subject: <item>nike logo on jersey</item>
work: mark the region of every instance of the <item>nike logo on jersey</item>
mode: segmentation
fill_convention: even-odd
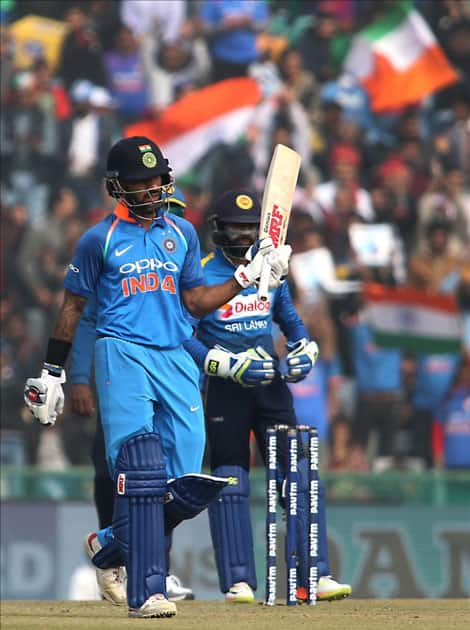
[[[116,247],[115,254],[118,258],[128,251],[134,246],[132,244],[128,246],[121,250],[118,250]]]
[[[199,409],[200,405],[195,405],[197,406],[190,406],[190,411],[193,412],[197,411]]]

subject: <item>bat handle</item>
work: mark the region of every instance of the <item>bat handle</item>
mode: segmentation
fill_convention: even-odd
[[[269,299],[269,282],[271,271],[271,266],[266,259],[264,259],[262,265],[260,278],[257,296],[260,301],[265,302]]]

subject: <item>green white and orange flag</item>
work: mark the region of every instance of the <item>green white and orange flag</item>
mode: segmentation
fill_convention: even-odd
[[[366,300],[366,318],[373,331],[376,344],[384,347],[405,349],[416,352],[439,353],[459,352],[462,342],[462,323],[461,314],[454,297],[450,295],[431,293],[406,287],[392,288],[376,284],[367,284],[364,288],[364,296]]]
[[[256,106],[261,101],[261,89],[254,79],[243,77],[225,80],[191,92],[166,108],[158,119],[140,121],[125,128],[124,135],[127,137],[136,135],[148,137],[159,145],[177,176],[186,172],[214,145],[220,143],[233,143],[246,131]]]
[[[364,28],[353,40],[352,45],[344,64],[344,70],[357,78],[369,94],[372,110],[378,113],[395,110],[416,103],[433,92],[457,81],[458,77],[455,71],[448,61],[426,21],[413,6],[411,0],[397,0],[388,7],[382,17]]]

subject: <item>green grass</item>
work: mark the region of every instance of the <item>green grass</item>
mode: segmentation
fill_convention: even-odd
[[[470,627],[470,600],[410,600],[350,600],[320,604],[315,607],[300,606],[288,608],[284,605],[269,608],[260,604],[246,605],[231,605],[216,601],[178,602],[178,615],[170,619],[127,619],[126,609],[114,607],[104,602],[36,601],[2,601],[0,625],[2,630],[116,630],[138,626],[142,624],[146,627],[164,627],[173,630],[192,630],[196,628],[203,630],[293,630],[301,629],[320,630],[463,630]]]

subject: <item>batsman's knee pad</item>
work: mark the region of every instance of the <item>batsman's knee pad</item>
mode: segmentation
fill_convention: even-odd
[[[212,501],[218,496],[221,491],[230,481],[225,478],[202,474],[186,474],[168,481],[165,497],[165,505],[164,509],[165,517],[165,530],[167,534],[182,521],[194,518],[202,511],[207,508]]]
[[[127,586],[128,602],[130,607],[138,608],[152,595],[158,593],[166,594],[165,580],[167,571],[166,564],[163,505],[166,486],[166,478],[165,465],[159,436],[152,432],[131,437],[121,447],[115,465],[116,498],[113,520],[113,531],[115,539],[124,557],[128,577]]]
[[[249,497],[250,489],[248,473],[245,469],[237,466],[220,466],[213,472],[218,476],[228,478],[228,483],[220,493],[218,498],[210,504],[208,509],[211,533],[218,572],[221,592],[227,592],[233,584],[242,581],[248,583],[253,589],[257,588],[252,531],[249,504]]]

